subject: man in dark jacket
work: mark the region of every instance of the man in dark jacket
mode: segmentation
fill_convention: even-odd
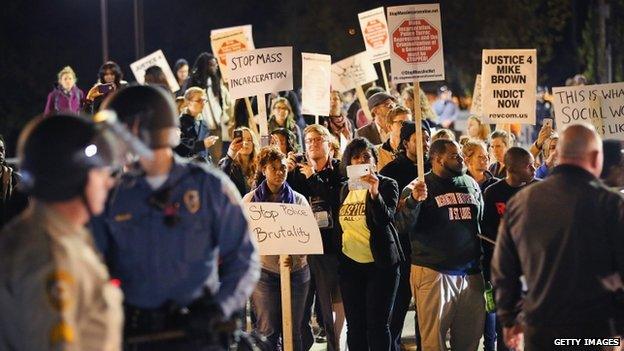
[[[409,232],[411,241],[411,279],[412,291],[416,299],[417,311],[423,350],[443,350],[448,330],[451,334],[451,349],[456,350],[476,350],[483,331],[485,311],[483,295],[484,287],[479,261],[481,253],[478,237],[480,219],[483,209],[483,201],[479,187],[475,180],[466,174],[463,160],[456,142],[441,138],[432,143],[429,154],[433,170],[425,175],[425,180],[415,182],[414,189],[396,218],[399,231]]]
[[[624,272],[624,200],[621,195],[608,189],[597,178],[602,170],[603,154],[600,138],[591,125],[570,125],[562,134],[557,147],[560,163],[548,178],[521,191],[509,201],[500,227],[492,265],[492,276],[496,294],[498,316],[503,326],[505,341],[509,347],[516,348],[523,331],[526,350],[552,350],[556,339],[575,338],[604,338],[616,335],[612,321],[624,307],[614,302],[614,295],[600,284],[603,277],[610,276],[620,278]],[[521,284],[519,278],[524,275],[529,293],[521,299]]]
[[[385,120],[385,116],[396,104],[396,100],[393,96],[388,94],[385,92],[378,92],[367,99],[368,106],[373,116],[373,120],[367,125],[356,130],[355,135],[357,137],[363,137],[369,140],[374,145],[383,144],[388,138],[388,127]]]

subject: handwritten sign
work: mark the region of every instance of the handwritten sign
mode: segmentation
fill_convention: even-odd
[[[245,34],[243,29],[239,28],[231,31],[218,32],[215,34],[211,35],[211,43],[213,54],[217,59],[223,79],[228,80],[228,73],[226,58],[227,53],[235,53],[247,51],[251,49],[251,46],[246,35]]]
[[[145,72],[149,67],[154,66],[160,67],[165,75],[168,84],[171,91],[174,92],[178,91],[180,88],[174,75],[161,49],[130,64],[130,68],[139,84],[144,84],[145,78]]]
[[[359,21],[365,44],[366,49],[373,63],[381,62],[390,58],[390,51],[388,29],[383,6],[378,8],[363,12],[358,14]]]
[[[256,203],[244,203],[249,220],[250,230],[258,245],[260,255],[281,255],[304,254],[323,254],[323,249],[321,235],[314,215],[310,207],[301,205],[277,203]]]
[[[322,54],[302,53],[302,110],[303,114],[322,116],[329,116],[330,102],[331,74],[331,56]]]
[[[561,128],[567,125],[582,122],[592,123],[596,128],[597,132],[605,138],[624,140],[624,82],[607,84],[564,87],[553,87],[553,103],[557,127]]]
[[[363,85],[370,82],[377,80],[378,77],[372,62],[368,53],[365,51],[342,60],[333,64],[331,67],[332,76],[331,80],[332,84],[332,88],[341,92],[347,91]]]
[[[476,77],[473,91],[471,108],[470,109],[470,114],[472,115],[476,115],[480,117],[482,116],[482,110],[481,83],[481,76],[479,73]]]
[[[292,67],[292,47],[273,47],[253,50],[241,53],[232,53],[226,54],[230,94],[233,99],[245,98],[245,97],[288,90],[292,90],[293,86]]]
[[[445,79],[440,8],[439,4],[422,4],[391,7],[388,8],[388,22],[391,45],[391,69],[393,82],[400,83],[406,83],[418,80],[423,82],[441,80]]]
[[[506,123],[535,124],[537,71],[536,49],[516,49],[492,50],[484,49],[482,55],[481,90],[481,99],[484,122],[497,124]]]

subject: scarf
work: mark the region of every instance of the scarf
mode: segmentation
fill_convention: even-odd
[[[341,134],[343,130],[347,129],[347,122],[346,118],[342,115],[338,115],[340,116],[329,116],[329,124],[328,122],[329,128],[331,133],[335,135],[339,135]]]
[[[272,193],[268,187],[266,179],[254,190],[253,202],[270,202],[271,197]],[[278,194],[281,198],[281,203],[295,203],[294,193],[291,187],[285,182],[280,189]]]

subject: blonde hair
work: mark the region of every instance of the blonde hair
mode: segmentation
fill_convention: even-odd
[[[311,124],[313,125],[308,125],[304,130],[304,137],[309,133],[313,132],[318,134],[325,138],[325,139],[329,140],[332,135],[327,128],[321,125],[317,124]]]
[[[59,80],[60,81],[63,75],[70,74],[73,78],[75,82],[77,82],[77,78],[74,70],[69,66],[64,66],[57,74],[57,80]]]
[[[468,117],[468,121],[473,120],[478,123],[479,129],[478,134],[478,138],[481,140],[486,141],[491,131],[490,126],[482,121],[481,118],[476,115],[472,115]]]
[[[194,86],[196,87],[191,87],[186,90],[184,94],[184,100],[189,101],[194,97],[198,95],[200,95],[206,99],[207,95],[204,89]]]
[[[408,120],[411,120],[411,111],[409,108],[399,105],[397,105],[389,111],[386,115],[386,123],[391,124],[393,123],[393,120],[396,116],[405,114],[409,115]]]
[[[487,148],[486,144],[482,141],[477,139],[469,139],[463,144],[462,149],[462,153],[464,157],[465,158],[469,158],[473,156],[477,148],[481,147],[486,154],[487,154]]]

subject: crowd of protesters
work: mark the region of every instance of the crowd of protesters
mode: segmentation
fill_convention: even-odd
[[[449,88],[441,87],[434,103],[419,89],[422,123],[414,124],[414,87],[405,85],[400,91],[373,86],[365,92],[370,117],[352,94],[331,91],[330,114],[317,122],[301,114],[298,94],[293,91],[270,94],[265,101],[232,100],[213,54],[201,53],[191,66],[182,58],[174,64],[174,73],[181,90],[172,92],[158,67],[147,68],[144,84],[158,87],[178,103],[177,144],[172,146],[178,160],[217,167],[227,176],[245,202],[279,202],[310,206],[320,230],[324,253],[320,255],[292,255],[282,263],[276,255],[261,258],[259,280],[250,296],[253,327],[272,351],[283,348],[279,269],[281,263],[291,269],[293,350],[309,350],[315,341],[327,342],[327,350],[339,350],[345,320],[348,350],[403,350],[401,335],[410,304],[414,300],[416,345],[421,350],[478,350],[481,338],[487,351],[518,347],[520,334],[527,336],[527,350],[546,350],[554,338],[594,337],[603,338],[620,335],[622,307],[598,279],[614,272],[623,274],[624,199],[615,191],[624,187],[624,165],[621,142],[601,139],[588,127],[578,126],[556,131],[552,124],[542,124],[543,118],[553,118],[550,106],[543,101],[545,89],[538,90],[538,123],[535,129],[522,129],[507,125],[489,125],[476,115],[469,115],[465,130],[456,130],[459,109]],[[114,96],[127,87],[120,65],[108,61],[99,70],[97,82],[86,95],[76,86],[77,78],[70,66],[57,73],[58,84],[48,96],[44,116],[80,112],[93,115]],[[21,181],[15,171],[2,165],[2,225],[27,202],[14,187]],[[362,177],[363,189],[350,187],[345,169],[352,165],[370,165],[370,173]],[[256,129],[260,102],[267,104],[269,137],[261,137]],[[417,179],[418,148],[417,129],[422,131],[424,179]],[[498,311],[486,307],[487,295],[494,288]],[[4,149],[0,139],[0,161],[4,160]],[[315,314],[318,327],[309,327]],[[593,229],[606,235],[591,234]]]

